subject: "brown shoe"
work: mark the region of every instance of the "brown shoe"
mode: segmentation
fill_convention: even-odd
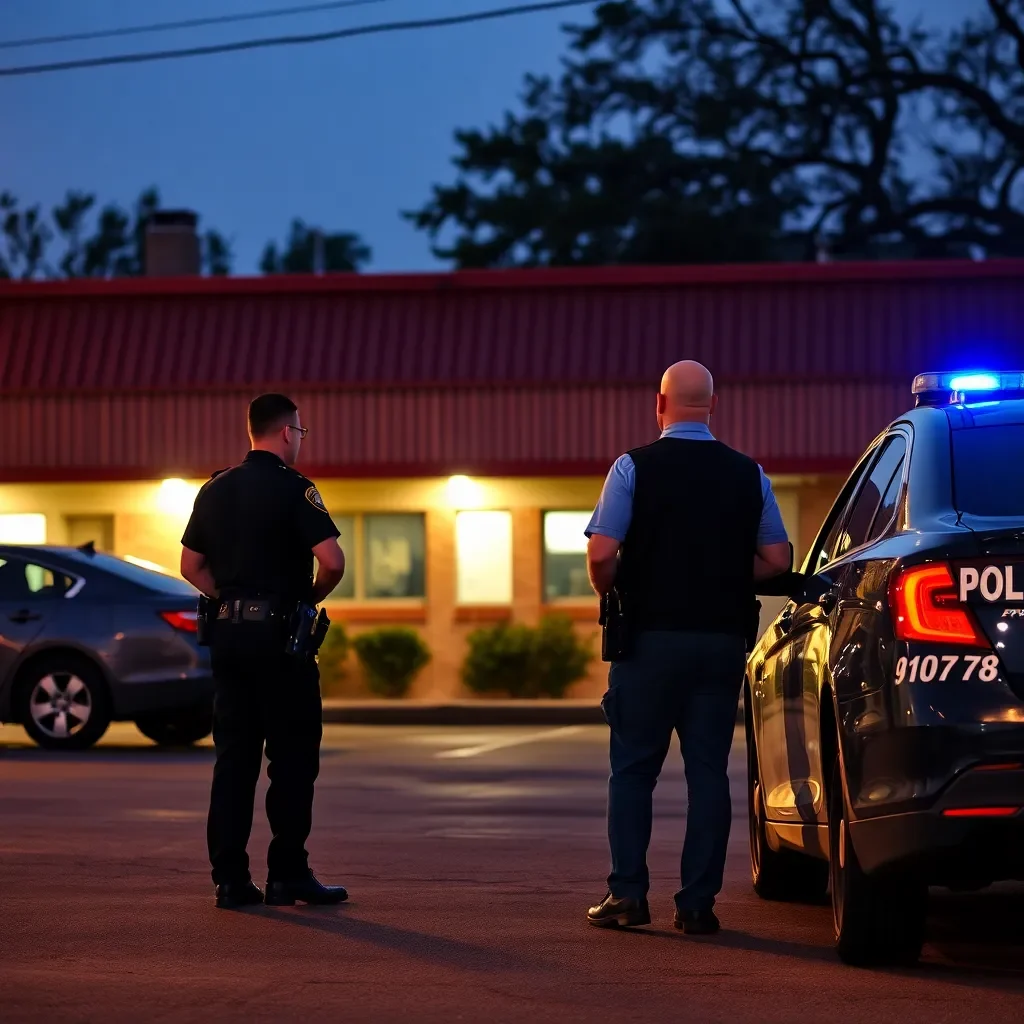
[[[652,923],[647,899],[627,898],[616,898],[609,892],[603,901],[588,910],[587,917],[589,923],[598,927],[630,927],[646,925]]]

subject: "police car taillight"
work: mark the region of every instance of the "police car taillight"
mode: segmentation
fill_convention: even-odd
[[[986,399],[1017,397],[1024,392],[1024,373],[1017,371],[1008,372],[979,370],[969,371],[923,372],[915,377],[912,388],[917,405],[940,405]]]
[[[961,644],[986,648],[991,646],[977,627],[970,611],[959,600],[952,572],[949,566],[942,562],[905,568],[896,575],[890,585],[890,607],[892,611],[896,638],[900,640],[952,644]]]

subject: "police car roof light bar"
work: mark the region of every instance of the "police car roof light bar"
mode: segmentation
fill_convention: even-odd
[[[918,374],[913,381],[912,392],[916,396],[917,405],[938,405],[965,402],[970,395],[989,395],[1013,392],[1019,395],[1024,389],[1024,371],[957,370],[941,372],[929,372]]]

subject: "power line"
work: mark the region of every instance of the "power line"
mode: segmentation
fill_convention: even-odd
[[[596,0],[549,0],[545,2],[523,4],[454,16],[415,20],[387,22],[312,34],[270,37],[190,48],[125,54],[22,66],[0,67],[0,77],[14,77],[117,65],[135,64],[156,61],[205,56],[281,46],[310,44],[360,36],[411,30],[438,28],[505,18],[592,4]]]
[[[24,48],[42,45],[94,40],[210,26],[337,10],[387,2],[391,0],[334,0],[325,2],[251,12],[197,18],[59,35],[33,37],[0,42],[0,50]]]

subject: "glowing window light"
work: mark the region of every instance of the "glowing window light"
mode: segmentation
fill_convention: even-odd
[[[46,544],[46,516],[42,514],[28,513],[18,513],[16,514],[0,514],[0,543],[17,544]]]
[[[591,516],[591,512],[560,511],[556,512],[547,512],[544,517],[544,548],[550,554],[585,554],[587,550],[587,539],[584,532],[589,523]]]
[[[457,569],[456,580],[457,602],[461,605],[502,605],[511,603],[513,587],[512,576],[512,527],[511,514],[506,511],[461,511],[456,516],[456,537]]]

